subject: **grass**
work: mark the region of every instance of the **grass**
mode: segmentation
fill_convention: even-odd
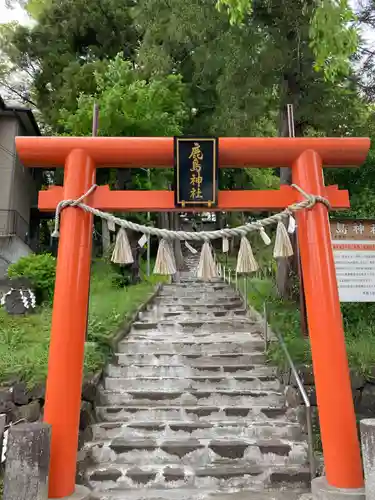
[[[299,305],[292,301],[281,300],[277,295],[275,281],[272,275],[275,273],[266,271],[270,277],[260,272],[257,277],[249,277],[247,281],[248,303],[263,315],[263,307],[266,302],[269,315],[269,323],[272,329],[276,330],[282,334],[292,358],[296,364],[311,364],[310,341],[302,336]],[[360,303],[358,304],[341,304],[344,325],[347,353],[350,367],[360,374],[375,379],[375,306],[370,303]],[[285,356],[278,343],[274,343],[269,352],[269,359],[281,368],[286,367]],[[233,270],[236,265],[236,258],[228,256],[227,263]],[[238,279],[243,290],[243,278]],[[223,256],[219,256],[220,262],[225,263]]]
[[[94,372],[103,366],[109,354],[111,339],[123,323],[133,315],[136,310],[147,298],[152,292],[157,282],[162,280],[160,276],[143,277],[141,283],[127,288],[114,288],[112,281],[114,273],[108,264],[103,261],[98,261],[93,264],[90,293],[90,303],[88,327],[88,340],[86,344],[85,363],[85,374]],[[9,316],[4,310],[0,308],[0,383],[15,379],[25,381],[30,387],[45,380],[47,370],[48,354],[52,308],[49,306],[39,308],[35,314],[22,317]]]

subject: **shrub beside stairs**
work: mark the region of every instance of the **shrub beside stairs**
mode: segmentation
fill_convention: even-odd
[[[107,366],[97,406],[98,423],[92,426],[92,441],[86,443],[83,452],[85,463],[84,481],[92,490],[92,499],[109,500],[171,499],[238,498],[272,498],[292,500],[307,491],[310,480],[307,458],[307,444],[298,422],[296,410],[287,408],[283,391],[273,368],[266,364],[260,324],[248,318],[241,299],[232,288],[218,280],[210,283],[199,282],[190,272],[182,273],[180,282],[164,286],[154,300],[133,325],[128,337],[119,343],[115,361]],[[197,264],[193,255],[188,261],[189,268]]]

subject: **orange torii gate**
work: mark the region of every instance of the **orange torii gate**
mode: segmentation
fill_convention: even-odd
[[[324,205],[318,203],[313,208],[297,214],[298,232],[310,336],[327,480],[331,487],[356,489],[363,486],[362,468],[335,271],[327,209]],[[74,492],[87,309],[92,237],[92,215],[74,207],[68,207],[62,212],[53,310],[45,412],[44,420],[52,426],[50,481],[50,498],[62,498]],[[96,168],[108,166],[127,167],[173,167],[173,138],[137,137],[116,138],[34,137],[16,137],[17,154],[26,167],[64,167],[64,187],[54,187],[39,193],[39,210],[52,212],[61,200],[78,198],[94,184]],[[347,191],[341,191],[335,186],[324,187],[322,167],[359,166],[366,158],[370,143],[368,138],[221,138],[219,143],[220,167],[291,167],[293,181],[308,193],[326,197],[333,208],[349,208],[349,197]],[[85,203],[101,210],[114,211],[182,211],[174,205],[174,193],[170,191],[110,191],[108,186],[100,186],[85,199]],[[292,188],[283,186],[279,191],[219,191],[217,211],[264,209],[280,209],[301,200],[301,195]]]

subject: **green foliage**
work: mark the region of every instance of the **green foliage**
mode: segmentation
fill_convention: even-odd
[[[21,258],[15,263],[10,265],[8,269],[8,276],[11,278],[21,278],[21,277],[29,279],[36,293],[38,304],[45,300],[51,302],[53,297],[56,271],[56,259],[51,254],[45,253],[47,254],[31,254]]]
[[[13,24],[7,29],[7,25],[1,25],[0,30],[8,30],[0,40],[0,50],[9,58],[15,73],[21,72],[31,77],[32,89],[38,109],[42,112],[42,120],[53,127],[57,126],[59,108],[66,107],[66,101],[70,101],[82,91],[89,91],[92,81],[92,74],[87,70],[85,79],[79,67],[113,57],[121,50],[125,59],[133,60],[138,43],[137,29],[130,16],[134,0],[102,0],[89,3],[85,0],[31,0],[26,6],[37,22],[27,26]]]
[[[83,92],[79,97],[77,110],[73,113],[65,108],[61,110],[60,125],[68,135],[90,135],[92,124],[92,111],[94,102],[98,102],[100,106],[100,122],[99,135],[106,136],[168,136],[179,135],[182,131],[182,126],[187,117],[187,112],[184,97],[184,88],[180,77],[176,75],[170,75],[153,79],[149,81],[139,79],[131,64],[127,62],[118,54],[115,59],[105,64],[101,69],[94,72],[96,91],[92,94]]]
[[[292,301],[284,301],[278,298],[274,280],[270,278],[253,278],[248,280],[248,303],[263,314],[263,304],[267,303],[269,322],[272,329],[281,333],[293,360],[296,365],[311,364],[310,340],[302,337],[300,322],[300,312],[297,304]],[[372,375],[375,367],[375,312],[373,304],[342,304],[342,311],[344,323],[347,352],[350,366],[359,373],[368,376]],[[271,345],[268,355],[270,360],[282,369],[288,368],[284,353],[279,344],[276,342]]]
[[[219,11],[222,11],[225,7],[229,16],[230,22],[233,25],[242,23],[246,15],[250,15],[252,12],[252,0],[217,0],[216,6]]]
[[[325,78],[329,81],[334,81],[342,74],[346,75],[350,73],[350,59],[356,51],[358,44],[358,37],[357,28],[352,24],[355,19],[353,12],[349,6],[347,0],[322,0],[311,3],[304,0],[293,2],[293,7],[304,15],[310,16],[310,27],[309,31],[310,43],[315,59],[314,70],[323,71]],[[219,11],[226,8],[231,24],[236,25],[243,23],[246,16],[256,16],[262,10],[267,11],[271,14],[279,8],[279,3],[272,0],[255,1],[249,0],[217,0],[216,5]],[[300,27],[294,26],[298,31]]]
[[[359,168],[353,169],[349,168],[343,169],[332,169],[324,175],[327,183],[337,183],[341,189],[349,189],[351,206],[350,210],[339,212],[338,217],[354,217],[361,218],[374,217],[375,205],[375,193],[373,188],[375,176],[375,149],[373,144],[365,163]]]
[[[110,341],[124,322],[128,320],[136,310],[147,298],[152,291],[159,278],[154,276],[149,279],[144,278],[140,284],[127,289],[117,289],[112,286],[112,272],[110,266],[102,261],[93,263],[91,282],[88,333],[88,342],[85,353],[85,373],[91,373],[102,367],[110,350]],[[24,380],[31,386],[44,380],[47,372],[49,342],[52,310],[49,306],[44,306],[35,314],[22,317],[8,316],[4,310],[0,308],[0,382],[14,377]]]
[[[318,3],[313,16],[310,29],[311,44],[315,57],[315,69],[318,71],[323,71],[327,80],[334,81],[339,74],[350,74],[350,59],[356,51],[358,44],[358,34],[357,29],[353,24],[355,18],[347,0],[323,0]]]

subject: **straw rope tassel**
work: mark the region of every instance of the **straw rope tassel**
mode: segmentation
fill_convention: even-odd
[[[124,228],[120,228],[117,234],[116,239],[115,246],[111,257],[111,261],[117,264],[124,265],[129,264],[133,264],[134,260],[127,234]]]
[[[271,240],[265,231],[266,230],[262,227],[260,227],[260,235],[263,241],[267,246],[271,244]]]
[[[240,274],[246,274],[251,273],[257,271],[259,267],[254,257],[250,242],[246,236],[242,236],[239,250],[237,259],[237,263],[236,272]]]
[[[277,226],[276,235],[275,245],[273,254],[274,258],[287,258],[293,255],[293,250],[287,230],[283,222],[278,222]]]
[[[173,275],[177,272],[175,260],[173,252],[170,244],[167,239],[163,238],[160,242],[158,248],[156,260],[153,273],[159,275]]]
[[[197,271],[197,277],[206,281],[208,281],[218,276],[216,267],[210,243],[207,241],[205,241],[202,247],[200,258]]]

